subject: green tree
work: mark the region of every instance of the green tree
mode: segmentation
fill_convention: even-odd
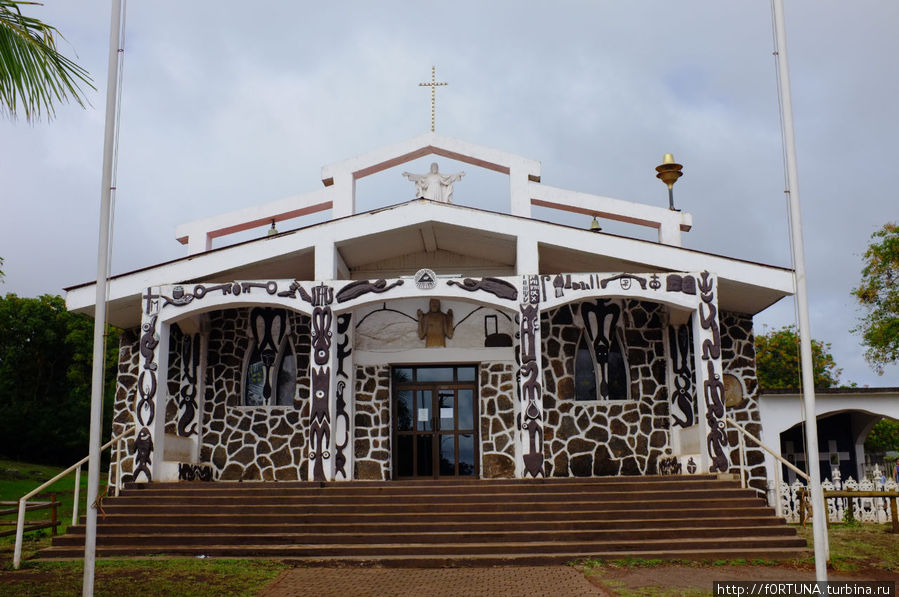
[[[16,459],[62,465],[71,464],[78,456],[87,454],[90,410],[92,353],[93,349],[93,320],[84,315],[72,313],[66,310],[64,300],[58,296],[45,295],[38,298],[20,298],[12,293],[0,298],[0,455]],[[104,428],[107,434],[110,427],[118,356],[118,331],[109,327],[106,361],[106,385],[104,393]]]
[[[800,361],[799,336],[795,326],[789,325],[755,337],[756,362],[759,385],[765,389],[800,389]],[[812,339],[812,345],[814,376],[814,384],[816,388],[837,387],[842,370],[838,368],[830,352],[832,345]]]
[[[96,90],[87,71],[60,52],[57,47],[57,39],[64,39],[55,27],[44,23],[36,18],[23,15],[19,7],[26,5],[41,5],[37,2],[18,0],[0,0],[0,103],[4,111],[14,120],[17,116],[20,104],[27,121],[32,122],[39,119],[44,113],[51,119],[55,114],[54,103],[73,100],[83,107],[86,101],[83,95],[82,85]]]
[[[888,223],[871,235],[871,241],[863,257],[864,263],[860,285],[851,291],[866,312],[853,332],[861,334],[863,346],[866,346],[865,358],[878,374],[883,374],[883,366],[899,360],[899,226],[895,223]]]
[[[889,451],[899,451],[899,421],[888,419],[882,419],[871,430],[865,441],[865,450],[871,452],[883,453]]]

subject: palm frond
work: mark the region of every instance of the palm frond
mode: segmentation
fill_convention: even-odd
[[[84,108],[86,100],[83,94],[83,84],[95,90],[89,73],[75,62],[60,53],[56,44],[57,39],[64,39],[56,28],[35,18],[23,15],[19,6],[40,4],[35,2],[16,0],[0,0],[0,110],[14,120],[21,106],[27,121],[33,122],[45,115],[51,119],[55,114],[54,103],[73,100]]]

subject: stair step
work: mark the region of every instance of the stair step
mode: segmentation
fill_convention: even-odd
[[[532,530],[552,530],[558,532],[577,530],[658,529],[678,529],[690,527],[701,527],[709,523],[706,517],[678,519],[665,518],[599,520],[588,518],[575,517],[557,521],[537,520],[496,521],[493,517],[489,520],[466,520],[454,522],[406,522],[401,525],[403,529],[412,532],[485,531],[497,531],[521,529]],[[188,518],[180,522],[165,522],[143,519],[140,527],[158,534],[177,533],[279,532],[336,533],[346,532],[369,533],[381,533],[396,530],[398,523],[388,521],[311,523],[287,523],[276,518],[268,522],[254,523],[241,519],[235,522],[232,517],[221,516],[204,523],[197,523]],[[758,527],[789,528],[783,520],[774,518],[770,516],[738,517],[715,521],[715,528],[726,529]],[[106,521],[98,520],[98,526],[104,534],[129,534],[134,532],[133,520],[117,517]],[[84,525],[69,526],[67,533],[79,535],[84,533]]]
[[[348,545],[371,544],[454,543],[514,542],[521,543],[537,541],[556,542],[563,536],[566,540],[589,541],[609,541],[680,540],[684,535],[694,539],[721,538],[721,529],[716,527],[688,527],[680,529],[657,529],[570,530],[560,533],[555,529],[545,530],[514,530],[492,531],[473,530],[394,532],[343,532],[317,533],[305,531],[293,532],[271,528],[266,533],[254,528],[241,530],[233,529],[212,533],[208,528],[200,532],[181,532],[160,533],[157,529],[151,534],[124,533],[120,534],[102,533],[97,540],[99,545],[139,544],[144,545],[203,545],[213,542],[241,545],[250,542],[269,545],[320,544],[328,542]],[[730,532],[743,536],[764,537],[796,537],[794,530],[785,526],[775,527],[730,527]],[[56,540],[58,545],[83,543],[84,535],[66,535]]]
[[[243,554],[258,557],[305,557],[328,556],[334,557],[361,556],[376,558],[386,555],[399,556],[451,556],[511,553],[516,554],[536,554],[579,553],[583,557],[596,553],[618,553],[624,555],[636,551],[670,551],[728,549],[742,548],[745,552],[757,548],[804,548],[806,544],[804,540],[796,538],[746,537],[742,538],[724,538],[684,539],[678,541],[675,550],[670,540],[586,541],[543,541],[478,543],[474,542],[437,544],[421,543],[389,544],[273,544],[243,543],[239,545],[221,544],[210,544],[195,546],[173,544],[163,545],[132,544],[109,546],[98,544],[97,549],[98,555],[157,554],[188,556],[228,556]],[[52,549],[63,550],[61,546]]]
[[[743,557],[793,556],[806,553],[805,543],[751,490],[741,489],[735,481],[706,476],[539,480],[424,480],[409,482],[309,483],[165,483],[129,485],[120,497],[105,497],[98,525],[97,555],[103,557],[168,555],[182,556],[295,558],[305,563],[370,563],[433,566],[454,562],[458,565],[568,561],[590,557],[630,557],[647,553],[654,557],[721,558],[731,550]],[[44,558],[79,557],[83,551],[84,527],[76,524],[39,555]]]

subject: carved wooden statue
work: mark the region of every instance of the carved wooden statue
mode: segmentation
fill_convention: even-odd
[[[429,305],[429,311],[425,313],[417,309],[418,321],[418,333],[420,338],[425,339],[426,343],[426,347],[445,347],[445,338],[453,338],[453,312],[451,308],[444,314],[440,309],[441,305],[439,299],[431,299]]]

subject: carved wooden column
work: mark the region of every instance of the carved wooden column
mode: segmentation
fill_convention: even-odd
[[[159,288],[147,288],[147,294],[143,296],[145,303],[142,319],[140,345],[140,359],[136,400],[134,404],[135,435],[129,440],[130,451],[134,458],[132,480],[136,482],[153,480],[154,472],[159,470],[163,453],[165,410],[166,404],[169,339],[169,325],[159,322],[161,306]]]
[[[336,389],[333,342],[336,331],[336,321],[331,308],[334,297],[334,289],[323,283],[312,288],[311,349],[310,371],[311,383],[311,405],[309,427],[309,477],[315,481],[326,481],[334,478],[334,461],[331,457],[332,453],[332,419],[331,414],[334,410],[335,395],[333,390]]]
[[[518,346],[518,354],[520,366],[519,385],[520,408],[519,417],[519,447],[524,466],[523,476],[544,477],[543,462],[543,424],[540,313],[539,306],[540,298],[539,277],[535,275],[522,277],[523,286],[519,311],[520,336]]]
[[[720,325],[718,315],[717,290],[717,278],[707,272],[702,272],[697,281],[701,299],[693,319],[694,354],[696,389],[697,396],[702,396],[697,401],[698,410],[697,415],[704,440],[701,445],[701,461],[700,468],[702,472],[727,472],[729,468],[726,448],[728,444],[724,419],[725,415],[724,388],[722,374]]]
[[[353,328],[352,313],[348,312],[336,316],[336,369],[334,377],[336,381],[334,420],[334,480],[350,480],[353,476],[353,450],[351,446],[354,403],[354,368],[352,355],[353,349]]]

